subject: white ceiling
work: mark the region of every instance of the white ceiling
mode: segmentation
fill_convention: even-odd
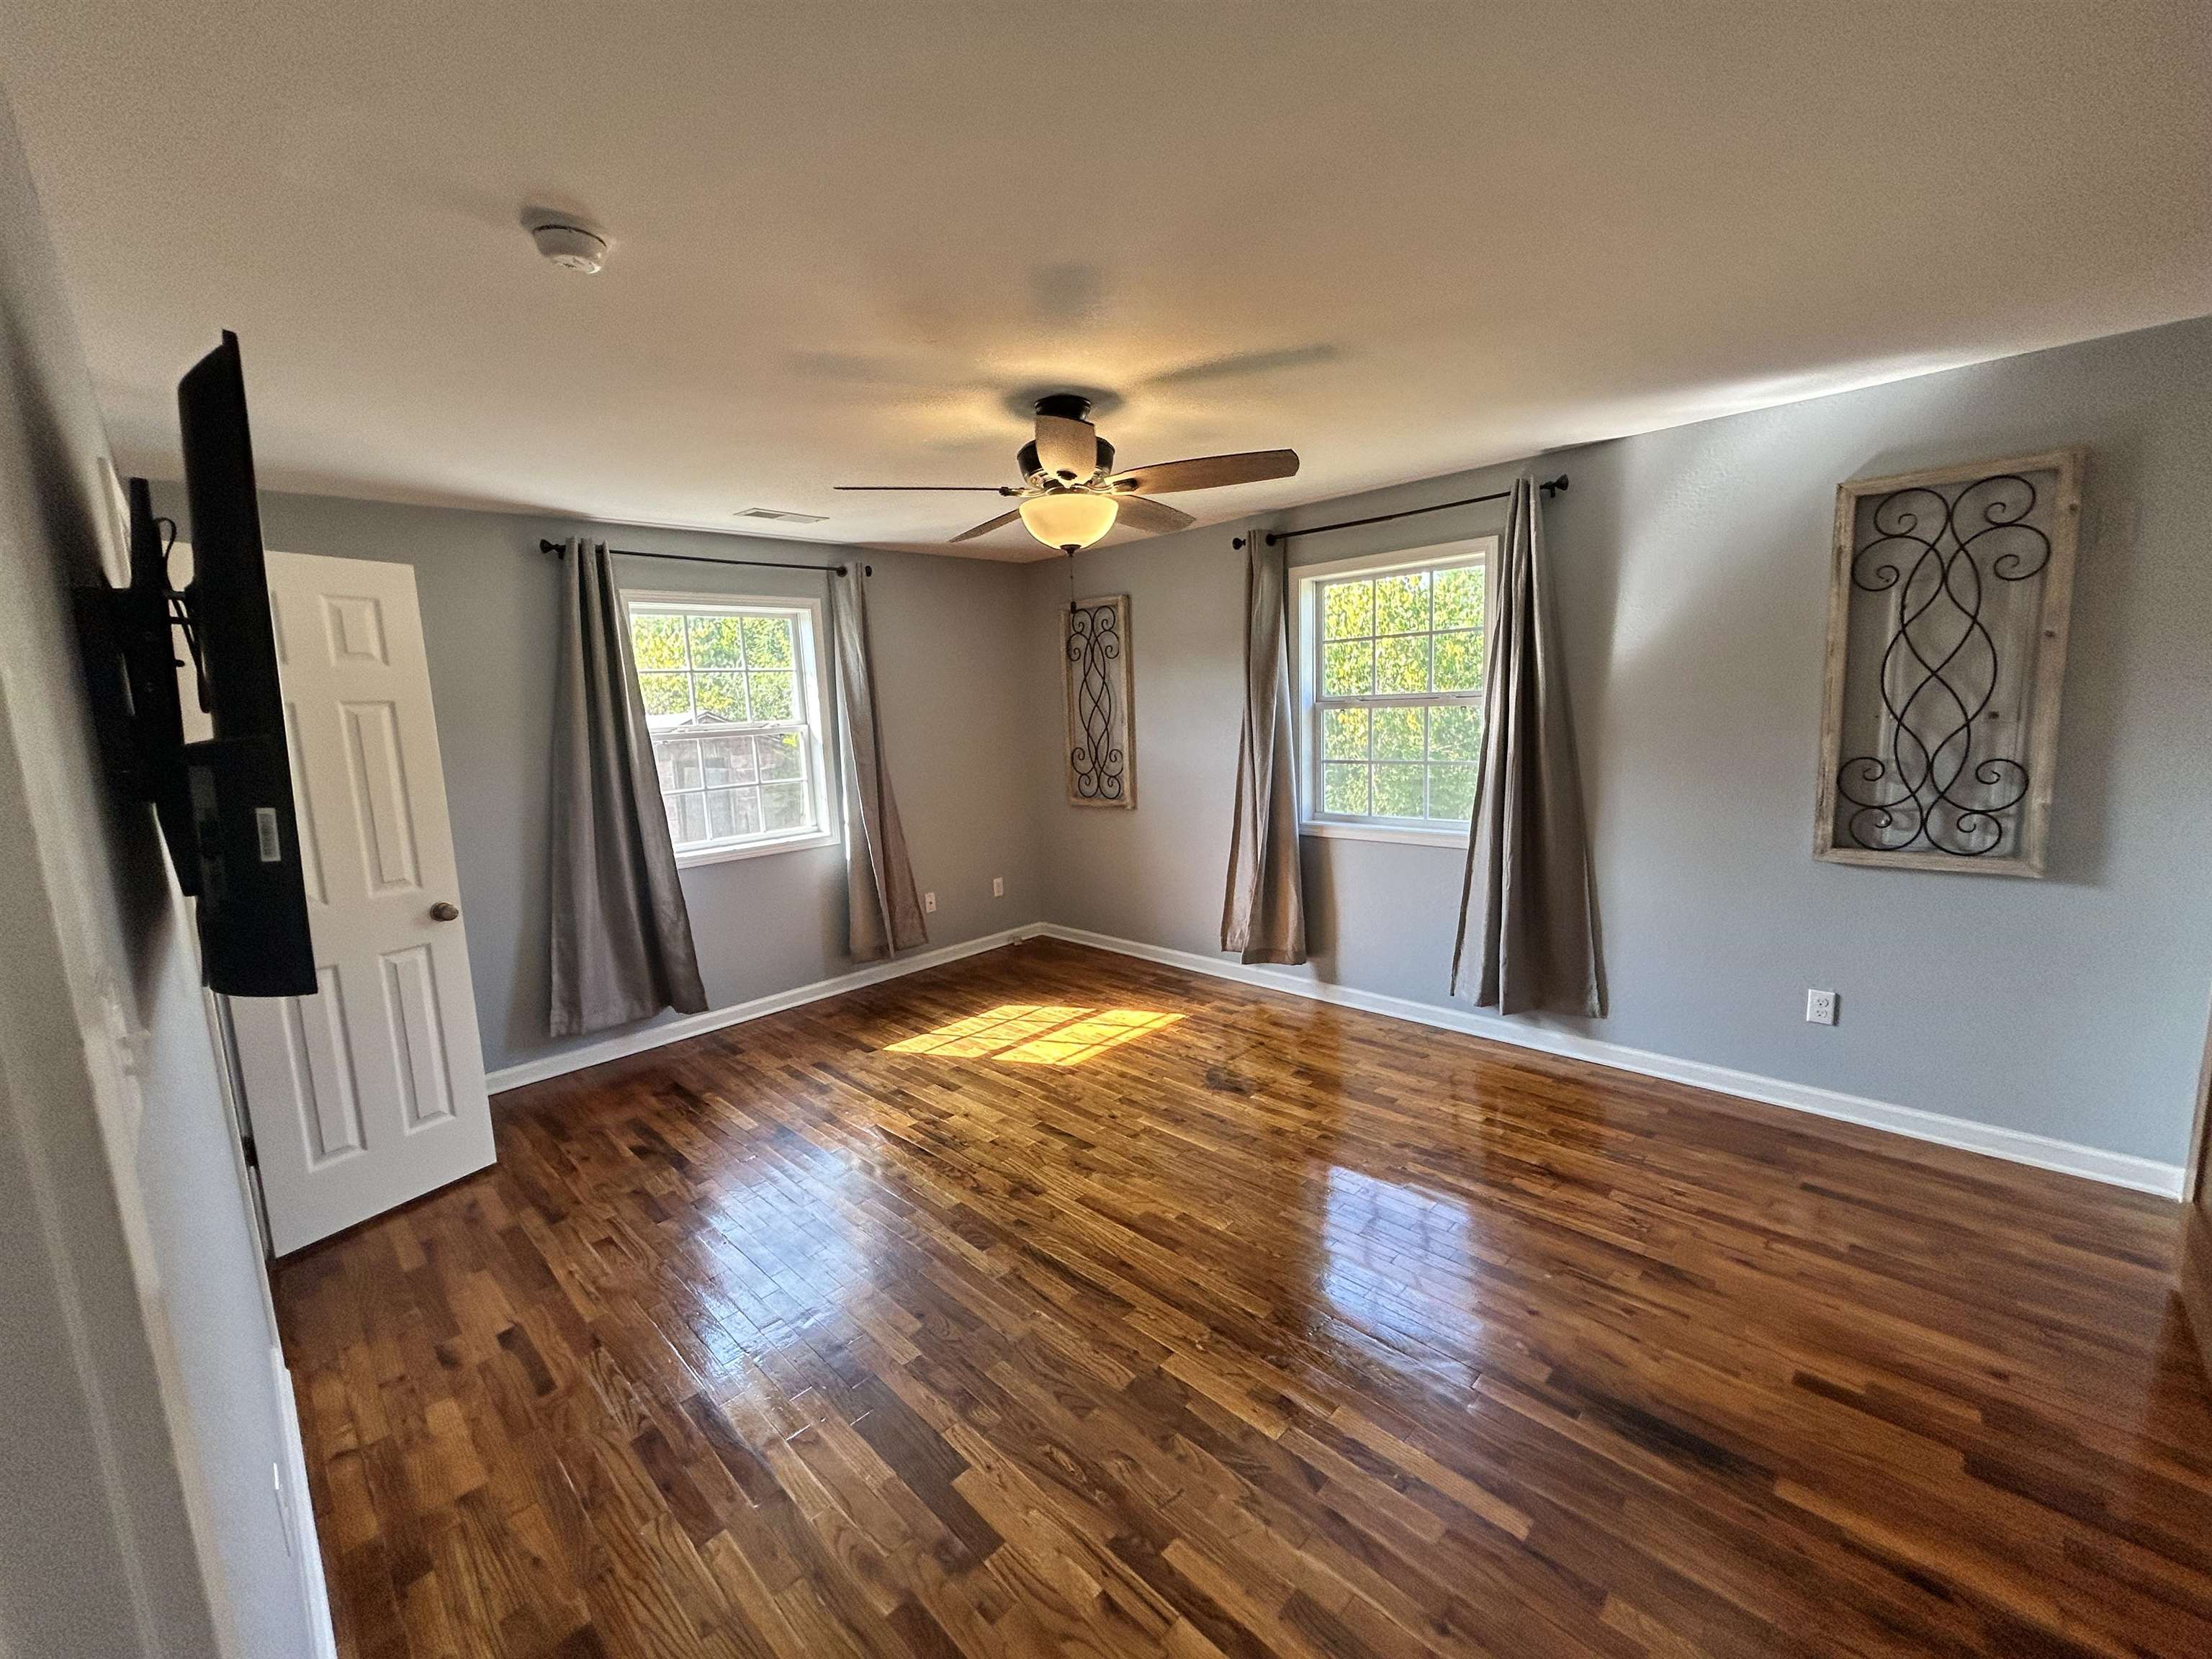
[[[242,334],[263,483],[279,488],[724,528],[754,503],[832,515],[796,533],[838,541],[935,543],[1002,506],[988,496],[837,496],[833,483],[1011,483],[1024,389],[1095,386],[1121,398],[1100,424],[1127,463],[1286,444],[1305,458],[1296,480],[1176,498],[1215,519],[2212,311],[2212,32],[2204,0],[1073,6],[228,3],[3,3],[0,62],[62,254],[116,446],[126,466],[174,474],[174,379],[225,325]],[[540,263],[520,225],[530,204],[587,215],[616,244],[605,273],[585,279]],[[960,551],[1042,556],[1017,528]]]

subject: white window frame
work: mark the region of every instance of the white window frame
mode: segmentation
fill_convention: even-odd
[[[793,629],[797,695],[807,738],[807,774],[818,828],[678,848],[676,860],[680,869],[843,843],[843,820],[827,716],[832,706],[823,650],[823,604],[820,598],[624,588],[621,592],[626,629],[635,611],[702,615],[768,615],[804,617],[804,625]],[[756,729],[749,721],[737,730]]]
[[[1395,843],[1465,848],[1470,840],[1466,828],[1452,829],[1422,820],[1329,815],[1321,807],[1322,751],[1318,650],[1322,587],[1342,577],[1387,575],[1411,569],[1477,567],[1486,572],[1498,551],[1500,538],[1492,535],[1295,567],[1288,574],[1297,587],[1297,648],[1292,652],[1300,829],[1302,836]],[[1432,695],[1403,697],[1405,702],[1430,703]]]

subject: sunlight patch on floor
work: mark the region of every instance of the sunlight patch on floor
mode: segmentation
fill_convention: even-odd
[[[1042,1034],[999,1056],[1006,1062],[1065,1066],[1079,1065],[1097,1054],[1145,1036],[1182,1018],[1181,1014],[1127,1009],[1108,1009]]]
[[[884,1052],[932,1054],[949,1058],[995,1057],[1008,1063],[1067,1066],[1080,1064],[1097,1054],[1162,1029],[1184,1018],[1182,1014],[1124,1008],[1097,1010],[1073,1006],[1008,1004],[889,1045]]]

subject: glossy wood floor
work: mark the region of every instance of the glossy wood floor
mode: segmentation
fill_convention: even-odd
[[[350,1656],[1418,1655],[2212,1654],[2212,1420],[2195,1354],[2170,1309],[2170,1204],[1100,954],[1041,942],[952,965],[501,1097],[498,1168],[283,1265],[278,1289],[343,1651]]]

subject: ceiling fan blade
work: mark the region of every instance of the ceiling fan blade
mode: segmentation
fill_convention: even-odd
[[[833,489],[843,491],[939,492],[986,492],[1003,495],[1014,493],[1009,486],[834,486]]]
[[[1016,509],[995,517],[949,538],[953,543],[963,542],[982,536],[1018,520],[1020,517],[1019,510]]]
[[[1040,413],[1036,418],[1036,443],[1041,470],[1066,483],[1088,479],[1097,470],[1098,445],[1095,426],[1088,421],[1059,415]]]
[[[1164,502],[1133,495],[1117,497],[1117,522],[1148,534],[1165,533],[1179,530],[1196,522],[1194,515]]]
[[[1146,495],[1264,481],[1295,476],[1300,465],[1295,450],[1279,449],[1179,460],[1136,468],[1118,476],[1109,482],[1115,491]]]

